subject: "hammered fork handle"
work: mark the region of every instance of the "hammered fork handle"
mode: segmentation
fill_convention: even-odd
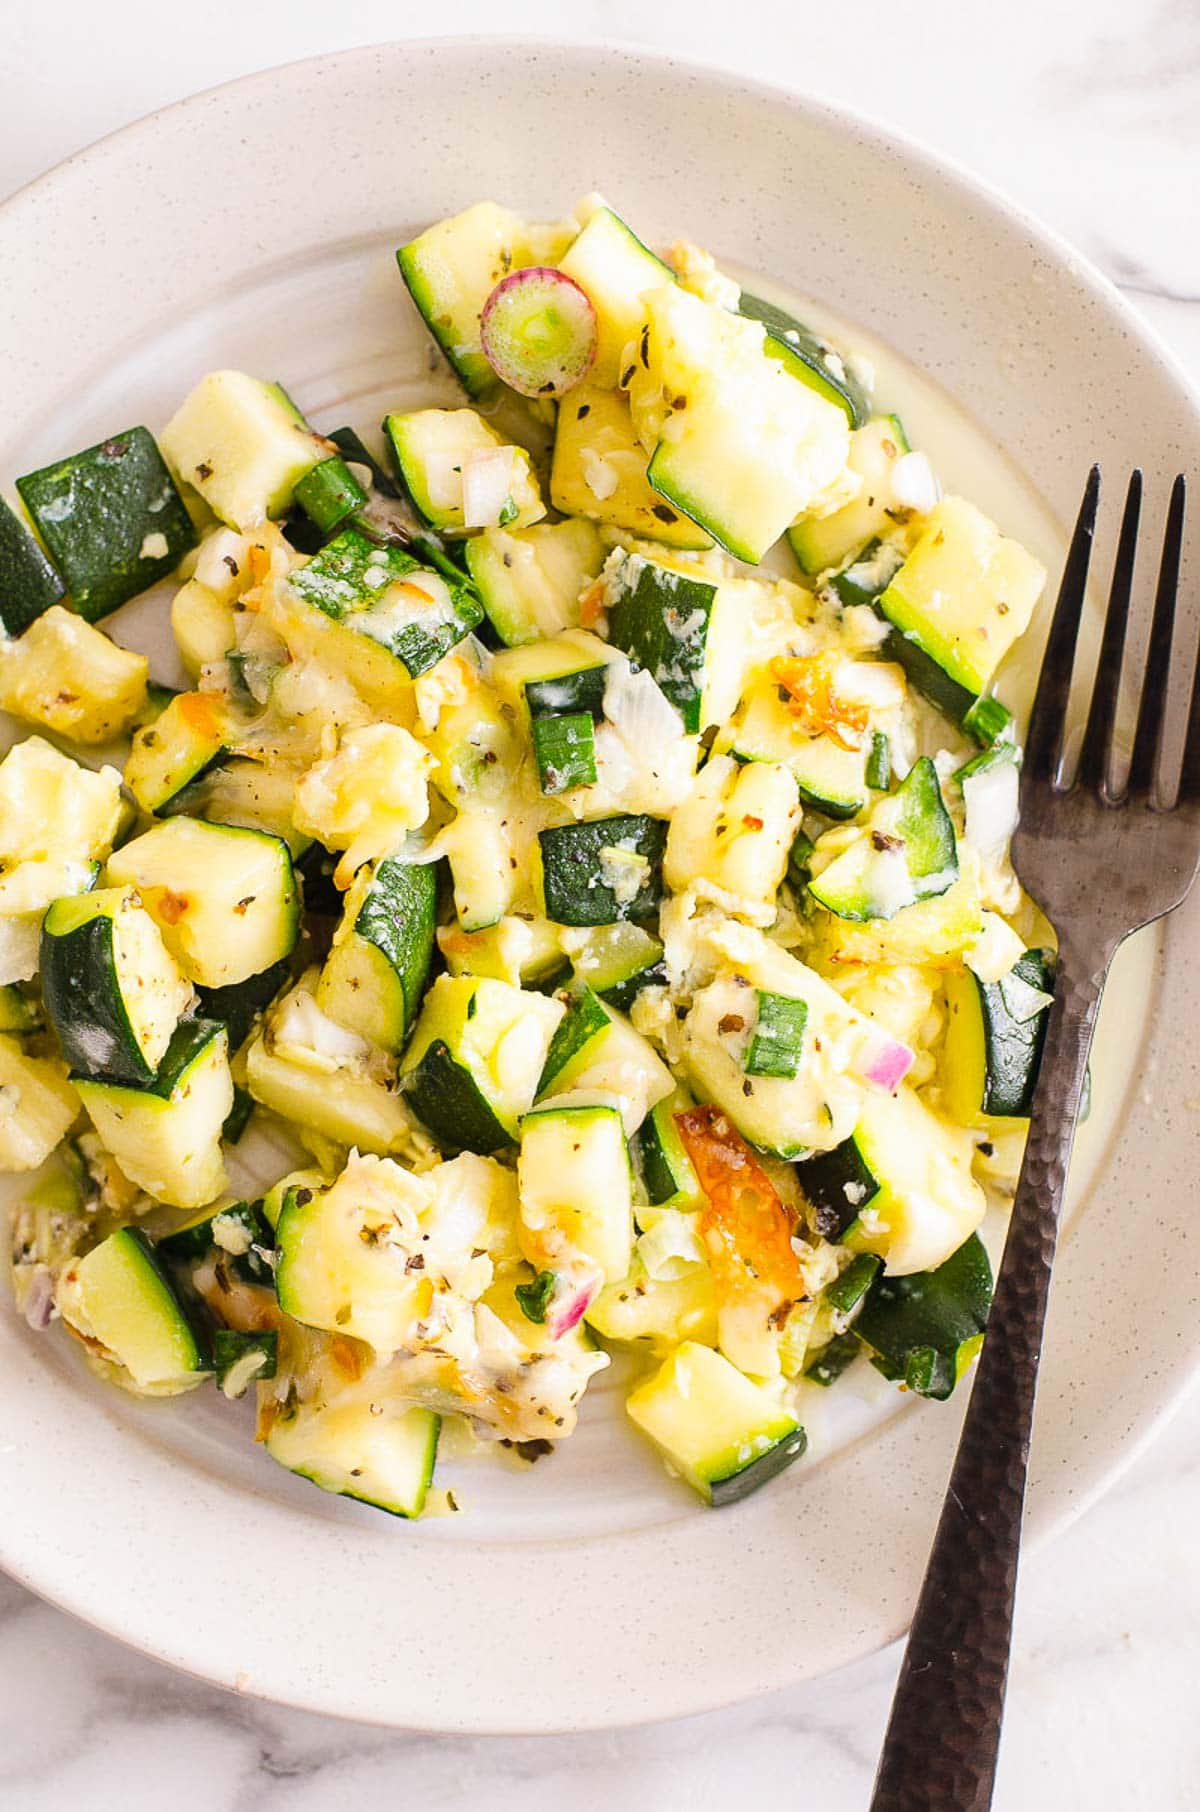
[[[871,1812],[985,1812],[991,1806],[1003,1710],[1036,1383],[1060,1210],[1095,1019],[1111,952],[1096,958],[1064,946],[1060,951],[1035,1108],[990,1316],[955,1463],[907,1646],[871,1803]]]

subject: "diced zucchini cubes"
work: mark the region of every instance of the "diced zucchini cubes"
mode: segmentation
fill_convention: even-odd
[[[643,815],[626,815],[550,828],[538,833],[546,916],[561,925],[592,926],[613,924],[619,920],[644,918],[656,909],[661,897],[663,851],[667,840],[667,824]]]
[[[980,1349],[991,1304],[992,1274],[986,1250],[974,1233],[937,1266],[919,1274],[898,1276],[890,1268],[874,1281],[854,1325],[855,1335],[873,1351],[876,1368],[920,1395],[941,1400],[947,1398]]]
[[[538,1097],[559,1096],[569,1091],[588,1094],[599,1092],[611,1098],[621,1109],[627,1134],[633,1134],[653,1105],[671,1092],[674,1078],[651,1044],[586,985],[576,984],[565,997],[567,1011],[553,1035],[538,1085]]]
[[[1053,992],[1053,958],[1048,950],[1028,950],[1008,974],[995,981],[984,981],[964,966],[946,974],[947,1027],[941,1062],[944,1104],[954,1121],[972,1127],[993,1117],[1026,1118],[1030,1115],[1047,1020],[1047,996]]]
[[[103,1143],[127,1178],[160,1201],[182,1208],[197,1208],[215,1199],[225,1187],[226,1179],[220,1144],[222,1128],[234,1103],[225,1026],[194,1018],[180,1024],[152,1082],[143,1089],[76,1076],[76,1089]]]
[[[520,1237],[523,1255],[537,1268],[564,1268],[581,1260],[598,1271],[606,1282],[619,1280],[628,1273],[633,1241],[632,1177],[621,1116],[616,1106],[564,1104],[530,1112],[522,1121],[518,1175],[520,1202]]]
[[[262,832],[177,817],[155,826],[114,853],[108,864],[108,878],[118,885],[134,885],[184,973],[193,981],[214,988],[242,981],[267,969],[291,952],[299,933],[299,895],[286,842]]]
[[[300,1405],[275,1420],[266,1439],[266,1451],[281,1465],[329,1492],[352,1498],[401,1517],[417,1518],[424,1507],[437,1453],[440,1418],[432,1411],[384,1402],[381,1406],[359,1396],[327,1404]]]
[[[363,1340],[385,1357],[406,1344],[430,1292],[429,1279],[407,1266],[408,1252],[382,1235],[390,1226],[410,1227],[429,1206],[433,1195],[428,1183],[387,1159],[359,1158],[325,1189],[300,1186],[288,1191],[275,1231],[277,1255],[275,1282],[281,1308],[305,1325]]]
[[[17,637],[48,609],[65,599],[66,588],[60,575],[27,525],[5,500],[0,497],[0,628],[7,637]]]
[[[715,1508],[740,1500],[779,1474],[804,1452],[807,1437],[795,1418],[772,1394],[742,1374],[721,1354],[693,1342],[683,1342],[655,1374],[631,1393],[626,1405],[630,1417],[660,1451],[669,1465]]]
[[[712,546],[712,536],[653,488],[647,476],[647,453],[635,430],[625,394],[584,383],[571,391],[559,404],[550,483],[551,502],[562,514],[594,519],[677,548],[704,549]]]
[[[382,1156],[402,1148],[411,1140],[413,1121],[395,1087],[394,1065],[361,1037],[336,1024],[322,1013],[314,997],[318,973],[314,968],[270,1010],[264,1028],[248,1046],[245,1059],[247,1086],[254,1099],[294,1124],[307,1127],[336,1143]]]
[[[135,1228],[121,1228],[71,1265],[59,1285],[57,1302],[64,1319],[85,1338],[98,1342],[115,1363],[123,1367],[137,1388],[150,1394],[173,1394],[193,1388],[209,1370],[184,1307],[163,1272],[144,1233]]]
[[[17,480],[18,491],[69,592],[76,612],[90,622],[105,616],[173,570],[197,541],[194,527],[153,437],[145,427],[135,427]]]
[[[798,1179],[832,1237],[841,1237],[855,1249],[879,1254],[893,1277],[929,1270],[941,1264],[981,1224],[987,1201],[971,1170],[974,1147],[969,1135],[941,1119],[906,1085],[892,1095],[876,1088],[864,1096],[859,1122],[850,1138],[830,1151],[819,1152],[797,1166]]]
[[[527,450],[504,442],[494,428],[471,409],[455,410],[427,409],[406,414],[389,414],[384,423],[408,492],[425,520],[442,533],[463,533],[471,530],[530,526],[546,513]]]
[[[630,228],[609,207],[596,208],[558,266],[587,293],[597,315],[598,344],[589,379],[594,385],[612,390],[621,382],[625,349],[639,336],[645,317],[642,299],[647,291],[675,280],[673,272],[637,238]]]
[[[17,640],[0,643],[0,708],[68,739],[91,744],[106,742],[124,733],[143,708],[146,700],[148,662],[145,656],[121,647],[77,614],[54,604],[35,620]]]
[[[0,1035],[0,1172],[29,1171],[43,1164],[65,1136],[80,1112],[79,1097],[58,1066],[50,1060],[27,1055],[14,1037]]]
[[[297,482],[329,453],[326,443],[313,433],[281,387],[228,368],[207,374],[191,391],[162,434],[162,451],[179,477],[198,492],[219,520],[244,533],[269,517],[280,517],[291,505]]]
[[[499,381],[482,352],[480,340],[480,314],[491,291],[503,277],[523,263],[527,228],[516,214],[491,202],[481,202],[431,227],[396,253],[401,273],[417,308],[470,395],[479,396],[494,388]]]
[[[646,669],[680,714],[685,730],[692,733],[703,728],[701,704],[705,684],[706,650],[710,620],[718,593],[716,585],[693,573],[646,560],[639,554],[628,554],[605,569],[610,641],[626,653],[635,666]]]
[[[1006,653],[1027,627],[1045,582],[1045,570],[1020,544],[1004,536],[976,506],[959,497],[946,497],[932,510],[913,549],[878,600],[878,610],[939,667],[953,683],[974,697],[985,690]]]
[[[389,858],[363,865],[347,893],[343,916],[317,986],[316,1003],[329,1017],[386,1050],[399,1051],[418,1010],[433,950],[437,876],[432,865],[413,865]]]
[[[431,986],[406,1052],[401,1086],[412,1109],[446,1149],[488,1154],[516,1141],[520,1122],[533,1103],[554,1031],[564,1014],[563,1003],[495,980],[464,976],[441,976]]]
[[[466,562],[489,619],[501,639],[510,647],[551,637],[578,625],[581,594],[599,572],[605,555],[597,530],[588,521],[570,519],[550,524],[541,523],[525,529],[487,529],[466,542]]]
[[[718,747],[730,750],[744,760],[778,762],[788,768],[795,780],[802,802],[828,817],[840,820],[856,816],[867,802],[864,749],[844,747],[830,735],[810,735],[780,696],[780,689],[773,681],[764,680],[751,687],[734,723],[718,736]]]
[[[878,416],[851,435],[847,468],[862,484],[856,497],[831,514],[806,516],[788,530],[788,540],[804,572],[815,575],[843,565],[850,557],[859,555],[876,538],[895,530],[897,519],[907,514],[892,495],[892,470],[900,458],[910,450],[900,419],[894,415]]]
[[[219,695],[189,692],[175,695],[153,721],[137,730],[125,767],[125,780],[142,810],[158,814],[182,797],[186,789],[220,763],[234,745],[235,730],[229,713]]]
[[[819,865],[824,839],[818,839],[809,890],[811,897],[838,917],[861,921],[888,920],[919,902],[947,893],[959,876],[958,847],[954,829],[943,800],[936,770],[930,757],[920,757],[895,793],[880,800],[855,838],[823,867]]]
[[[67,1062],[85,1076],[138,1085],[151,1081],[181,1018],[192,1002],[192,990],[165,947],[158,928],[132,888],[114,887],[58,900],[49,908],[42,925],[40,967],[46,1009]]]
[[[459,585],[424,567],[398,546],[377,544],[355,528],[347,528],[334,538],[320,553],[290,576],[289,587],[296,597],[343,629],[365,638],[401,664],[402,677],[414,678],[428,670],[483,620],[482,609],[465,580]]]
[[[651,458],[647,473],[652,487],[736,556],[756,563],[795,519],[844,469],[850,445],[845,413],[812,386],[806,367],[773,356],[761,326],[699,299],[677,285],[665,285],[646,294],[647,334],[627,381],[634,425]]]

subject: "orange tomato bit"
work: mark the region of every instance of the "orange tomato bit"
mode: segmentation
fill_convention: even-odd
[[[750,1147],[719,1109],[702,1105],[674,1116],[682,1139],[707,1200],[700,1212],[701,1232],[708,1250],[718,1302],[742,1302],[752,1295],[772,1298],[772,1309],[783,1321],[794,1303],[807,1297],[806,1285],[790,1240],[797,1224]]]
[[[805,657],[774,657],[770,663],[770,675],[788,695],[787,707],[801,722],[803,728],[811,735],[827,734],[843,749],[858,749],[869,725],[869,712],[866,705],[839,697],[835,683],[838,655],[827,652]]]

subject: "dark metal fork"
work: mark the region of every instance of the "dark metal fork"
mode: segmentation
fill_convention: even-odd
[[[1174,788],[1163,775],[1168,683],[1183,536],[1185,485],[1181,475],[1172,489],[1128,777],[1116,774],[1114,737],[1141,506],[1141,473],[1129,482],[1099,660],[1077,771],[1068,774],[1067,710],[1100,491],[1100,469],[1093,468],[1080,509],[1041,669],[1020,782],[1021,823],[1013,844],[1014,864],[1025,886],[1050,917],[1060,938],[1056,980],[1026,1151],[981,1359],[897,1686],[870,1812],[985,1812],[991,1804],[1004,1701],[1035,1389],[1058,1221],[1093,1029],[1107,970],[1122,939],[1181,904],[1200,862],[1200,660],[1193,680],[1181,772]]]

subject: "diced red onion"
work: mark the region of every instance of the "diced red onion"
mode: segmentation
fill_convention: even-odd
[[[897,1089],[914,1062],[914,1054],[910,1047],[882,1034],[878,1041],[873,1043],[859,1065],[859,1072],[865,1080],[892,1091]]]
[[[571,1282],[562,1296],[555,1299],[548,1308],[546,1316],[546,1327],[553,1339],[559,1339],[577,1326],[599,1293],[600,1279],[595,1277],[583,1282]]]
[[[43,1331],[49,1327],[52,1317],[54,1298],[53,1276],[46,1265],[38,1265],[34,1269],[24,1295],[22,1313],[28,1325],[36,1331]]]

